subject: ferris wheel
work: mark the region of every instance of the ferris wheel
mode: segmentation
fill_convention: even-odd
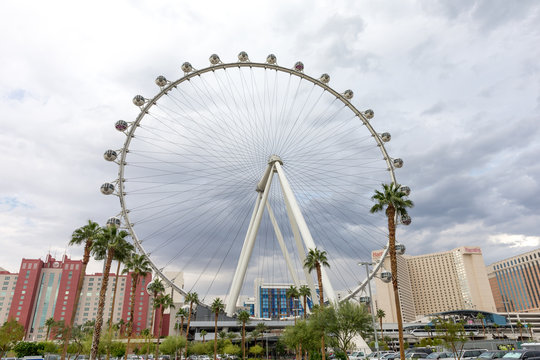
[[[156,274],[181,294],[196,290],[202,299],[213,296],[225,296],[227,314],[233,313],[240,296],[252,296],[256,282],[276,284],[309,285],[313,298],[317,296],[314,277],[304,269],[303,264],[307,251],[316,247],[327,252],[330,267],[323,270],[324,295],[331,301],[348,299],[358,294],[377,271],[385,277],[382,261],[388,250],[388,233],[384,216],[370,214],[371,196],[383,183],[396,182],[394,170],[403,166],[403,160],[389,156],[385,146],[392,138],[389,132],[378,133],[369,121],[375,116],[372,110],[358,110],[353,103],[353,90],[336,91],[330,85],[330,75],[324,74],[315,78],[304,73],[304,63],[296,62],[292,68],[279,65],[275,54],[268,55],[265,62],[252,62],[246,52],[239,52],[237,61],[225,63],[215,54],[210,56],[208,67],[197,69],[187,62],[182,65],[183,76],[173,82],[160,75],[154,80],[160,90],[153,97],[135,96],[133,102],[141,111],[133,121],[117,120],[115,128],[127,136],[121,149],[105,151],[104,158],[119,165],[117,178],[100,186],[102,194],[119,196],[121,208],[119,215],[108,221],[128,229],[138,250],[148,257]],[[385,249],[382,256],[366,279],[357,263],[370,258],[373,250]],[[166,273],[183,272],[184,284],[179,287]]]

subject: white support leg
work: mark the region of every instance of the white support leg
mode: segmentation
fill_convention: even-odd
[[[272,209],[269,202],[267,202],[266,205],[271,221],[273,225],[276,236],[286,262],[288,268],[294,283],[298,289],[301,285],[298,279],[298,277],[292,263],[279,226],[276,220]]]
[[[311,292],[311,298],[315,301],[318,297],[315,285],[312,277],[307,269],[303,265],[305,261],[306,256],[304,247],[298,227],[293,215],[290,205],[286,197],[284,200],[286,207],[293,234],[297,248],[299,258],[301,262],[303,271],[304,271],[306,281]]]
[[[269,164],[262,181],[261,182],[265,184],[263,193],[257,208],[256,206],[257,211],[252,223],[247,233],[246,239],[244,243],[245,251],[243,249],[244,256],[241,255],[235,273],[228,298],[225,312],[231,317],[234,313],[236,308],[236,304],[245,276],[247,268],[253,249],[255,241],[264,211],[264,208],[267,201],[271,185],[274,164]]]
[[[259,210],[260,204],[263,195],[259,192],[257,192],[257,197],[256,201],[248,227],[244,241],[241,251],[234,277],[233,277],[231,285],[231,289],[235,289],[238,285],[238,277],[236,276],[240,270],[240,266],[244,261],[248,247],[248,241],[250,234],[252,230],[256,215]],[[231,301],[227,300],[227,305]]]
[[[297,203],[291,188],[279,162],[275,162],[274,165],[279,177],[285,199],[289,202],[293,216],[297,224],[307,249],[315,249],[316,247],[308,227]],[[336,301],[335,293],[324,268],[321,269],[324,292],[331,303]]]

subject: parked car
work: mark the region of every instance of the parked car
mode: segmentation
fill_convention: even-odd
[[[484,349],[468,349],[466,350],[462,350],[459,357],[460,359],[461,360],[475,359],[479,357],[480,355],[486,351],[488,350]],[[448,352],[449,357],[443,358],[446,359],[455,359],[455,357],[453,353],[452,352]]]
[[[442,359],[452,357],[452,353],[450,352],[432,352],[432,353],[428,355],[426,359]]]
[[[430,354],[434,351],[430,348],[424,347],[412,347],[414,348],[409,348],[405,350],[405,354],[412,352],[422,352],[428,354]]]
[[[511,350],[506,353],[502,358],[503,359],[528,359],[534,357],[540,357],[540,350],[531,350],[522,349],[518,350]]]
[[[427,358],[429,354],[428,354],[424,352],[409,352],[405,354],[405,359],[412,359]]]
[[[490,350],[482,353],[477,359],[498,359],[503,357],[507,352],[506,350]]]
[[[365,356],[364,352],[360,351],[356,351],[349,355],[349,360],[361,360],[365,358]]]

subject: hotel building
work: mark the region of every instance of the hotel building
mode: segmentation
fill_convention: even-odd
[[[496,311],[481,250],[479,247],[460,247],[449,251],[415,256],[405,255],[398,255],[398,285],[402,316],[405,322],[413,321],[422,316],[447,311],[469,309],[480,310],[492,312]],[[386,316],[383,321],[388,322],[396,322],[395,306],[392,283],[385,283],[377,277],[375,281],[376,291],[376,307],[385,310]],[[374,261],[379,260],[383,251],[376,251],[371,254]],[[388,255],[384,261],[383,266],[384,270],[390,270],[390,260]]]
[[[38,259],[23,259],[18,273],[12,273],[0,268],[0,282],[2,286],[0,293],[0,324],[12,318],[24,326],[27,340],[44,340],[46,333],[45,321],[51,317],[56,321],[62,321],[69,322],[73,311],[76,290],[79,282],[82,265],[82,260],[72,260],[65,256],[59,261],[47,254],[45,261]],[[104,317],[105,323],[113,310],[113,323],[123,319],[126,323],[130,316],[130,303],[131,275],[118,275],[118,287],[114,309],[112,309],[112,299],[116,278],[116,274],[110,274],[107,290]],[[89,320],[95,320],[96,317],[103,274],[85,275],[79,303],[75,318],[75,324],[80,325]],[[136,288],[134,332],[138,333],[150,324],[151,310],[150,296],[145,289],[151,279],[151,273],[141,279]]]
[[[487,267],[488,276],[495,303],[496,308],[498,312],[540,312],[540,248],[517,256],[512,257],[493,263]]]

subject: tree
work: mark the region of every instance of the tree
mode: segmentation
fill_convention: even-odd
[[[185,337],[181,336],[167,336],[162,343],[160,347],[161,352],[168,355],[174,355],[175,359],[178,359],[178,352],[183,348],[184,348],[186,340]]]
[[[43,343],[28,342],[24,341],[20,341],[13,347],[13,351],[14,351],[18,358],[24,358],[22,357],[28,356],[43,355],[44,345]]]
[[[382,309],[377,309],[376,316],[379,320],[380,329],[381,337],[381,341],[383,338],[383,319],[384,319],[386,315],[384,310]]]
[[[94,241],[101,236],[103,232],[103,228],[100,227],[98,223],[88,220],[87,224],[75,230],[72,234],[69,245],[80,245],[84,243],[84,250],[81,269],[74,298],[73,309],[68,323],[66,336],[67,340],[64,344],[61,360],[65,360],[68,345],[78,306],[86,272],[86,269],[90,259],[91,251]]]
[[[307,315],[307,297],[311,295],[311,291],[309,287],[306,285],[301,285],[299,289],[298,288],[299,296],[303,296],[303,309],[304,319],[306,319]]]
[[[319,328],[323,329],[329,334],[330,346],[340,349],[344,354],[352,350],[353,338],[363,333],[366,333],[372,330],[371,321],[371,316],[364,305],[360,305],[352,302],[347,301],[342,303],[336,303],[321,309],[312,316],[313,321],[318,323]]]
[[[310,273],[314,270],[316,270],[319,289],[319,302],[321,309],[324,305],[324,296],[322,280],[322,266],[326,267],[330,267],[328,262],[327,255],[326,251],[321,251],[316,248],[314,249],[310,249],[306,257],[304,262],[304,266]],[[324,334],[321,339],[321,352],[322,360],[325,360],[325,351]]]
[[[180,331],[180,335],[183,335],[183,329],[184,321],[187,315],[187,310],[184,308],[180,308],[176,313],[176,318],[180,318],[181,322],[180,323],[179,329]]]
[[[140,254],[132,253],[130,257],[125,261],[125,267],[123,272],[131,275],[132,282],[131,286],[130,303],[130,309],[129,318],[127,326],[127,330],[128,340],[126,346],[126,356],[129,355],[129,348],[132,336],[133,330],[133,326],[135,315],[135,301],[136,289],[138,285],[139,279],[148,275],[151,270],[149,261],[145,255]]]
[[[245,337],[245,328],[247,323],[249,323],[250,317],[250,316],[249,312],[245,311],[241,311],[238,315],[236,320],[242,324],[242,338],[241,342],[242,356],[242,360],[245,360],[246,356]]]
[[[477,319],[480,320],[480,321],[482,325],[483,330],[483,334],[485,337],[485,326],[484,322],[485,316],[481,313],[479,312],[476,316]]]
[[[160,319],[158,329],[157,341],[155,351],[155,359],[158,359],[160,342],[161,333],[164,313],[167,309],[171,308],[175,308],[173,300],[170,294],[166,294],[168,295],[163,295],[158,297],[154,303],[154,308],[159,308],[160,314]]]
[[[322,332],[320,328],[316,325],[314,321],[307,322],[309,321],[301,320],[303,321],[298,321],[296,325],[286,327],[285,330],[280,338],[287,347],[291,350],[297,351],[298,347],[307,352],[317,351],[321,346],[319,339],[321,338]]]
[[[47,330],[46,331],[46,335],[45,339],[48,340],[49,340],[50,331],[51,327],[55,324],[55,320],[51,317],[52,318],[48,318],[45,322],[45,325]]]
[[[9,320],[3,324],[0,328],[0,358],[3,358],[6,352],[10,351],[16,344],[24,338],[25,331],[23,326],[14,320]]]
[[[464,326],[462,321],[457,322],[449,321],[438,317],[435,321],[435,326],[437,334],[437,338],[441,340],[444,346],[452,351],[456,360],[460,360],[463,348],[468,339]]]
[[[521,321],[518,320],[516,323],[516,326],[519,330],[520,335],[520,339],[524,338],[522,336],[524,325]]]
[[[297,288],[295,286],[291,285],[286,291],[286,298],[291,299],[292,299],[292,310],[294,318],[294,323],[296,323],[296,315],[295,310],[297,310],[295,307],[295,299],[299,297],[299,292]]]
[[[145,341],[145,359],[148,360],[148,355],[150,351],[150,340],[152,337],[151,332],[149,328],[144,328],[140,333],[140,335],[142,335]]]
[[[205,336],[207,335],[207,331],[205,330],[201,330],[200,333],[201,337],[202,335],[203,343],[205,343]]]
[[[191,319],[193,312],[193,304],[197,305],[199,303],[198,294],[195,292],[188,292],[185,297],[185,303],[189,302],[189,309],[187,326],[186,331],[186,338],[188,341],[189,337],[189,334]],[[187,356],[187,347],[188,343],[186,341],[186,345],[185,350]]]
[[[390,185],[382,183],[383,191],[375,190],[375,194],[371,198],[376,202],[369,211],[375,213],[385,210],[388,222],[389,238],[389,249],[391,266],[392,280],[398,327],[398,331],[400,350],[400,358],[405,359],[403,333],[403,327],[401,310],[398,290],[397,267],[397,261],[395,244],[396,234],[396,227],[395,220],[396,214],[402,218],[408,216],[407,209],[414,206],[413,201],[404,198],[408,195],[401,190],[401,185],[392,182]]]
[[[492,325],[495,331],[496,336],[499,337],[499,333],[498,335],[499,329],[499,325],[495,323]]]
[[[532,341],[533,336],[532,329],[533,325],[531,323],[527,323],[526,326],[529,332],[531,339]]]
[[[101,260],[105,259],[105,266],[102,283],[100,291],[98,306],[90,356],[90,360],[94,360],[98,358],[99,345],[103,321],[103,316],[105,304],[106,294],[111,266],[116,251],[121,251],[127,248],[126,244],[128,233],[113,226],[114,227],[105,228],[97,239],[93,242],[91,251],[96,259]]]
[[[165,291],[165,288],[163,284],[159,278],[155,278],[152,283],[151,282],[148,286],[148,291],[152,293],[154,304],[159,296]],[[151,318],[150,329],[152,334],[155,334],[154,324],[154,320],[156,308],[157,307],[153,306],[152,309],[152,314]]]
[[[224,310],[224,305],[223,301],[219,298],[215,298],[212,304],[211,305],[211,309],[215,316],[214,341],[214,360],[217,360],[217,326],[219,313]]]
[[[135,247],[130,243],[126,241],[122,241],[114,253],[114,258],[117,262],[117,267],[113,289],[113,297],[111,306],[111,310],[109,318],[109,326],[108,331],[111,336],[111,340],[112,342],[112,331],[113,325],[114,311],[116,299],[120,269],[121,264],[125,262],[135,251]],[[113,348],[113,344],[111,343],[111,346],[107,347],[106,360],[109,360],[111,352]]]

